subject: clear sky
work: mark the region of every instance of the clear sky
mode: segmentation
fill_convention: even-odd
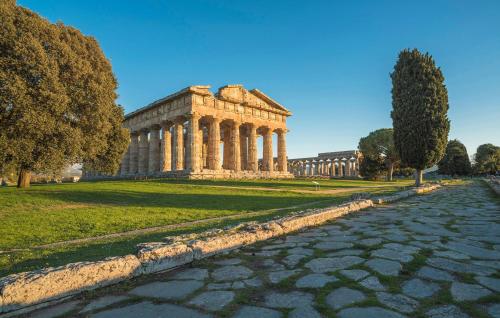
[[[119,85],[119,102],[129,112],[189,85],[212,85],[213,91],[226,84],[242,84],[248,88],[258,88],[291,110],[293,114],[288,123],[290,130],[287,141],[289,157],[312,156],[320,152],[356,149],[359,138],[378,128],[391,127],[391,84],[389,76],[400,50],[404,48],[414,48],[431,53],[444,73],[449,94],[451,127],[450,138],[462,140],[472,156],[479,144],[490,142],[500,146],[500,0],[485,1],[438,0],[428,1],[283,1],[273,0],[232,1],[88,0],[17,0],[19,4],[31,9],[52,21],[61,21],[95,37],[112,63]]]

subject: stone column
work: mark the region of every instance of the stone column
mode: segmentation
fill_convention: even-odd
[[[272,172],[273,170],[273,158],[272,137],[272,129],[268,128],[267,129],[264,134],[263,147],[263,170],[266,171]]]
[[[149,146],[148,133],[149,133],[147,129],[143,129],[140,134],[139,147],[138,171],[139,174],[144,175],[148,173],[149,155]]]
[[[339,159],[338,164],[338,175],[339,177],[343,177],[343,173],[342,160]]]
[[[233,125],[231,128],[230,140],[231,146],[231,159],[230,161],[231,165],[230,169],[238,173],[241,169],[241,155],[240,150],[241,152],[240,137],[240,123],[236,121],[234,121]]]
[[[240,145],[241,165],[241,170],[248,170],[248,143],[247,134],[246,130],[244,126],[240,126]]]
[[[333,160],[331,160],[331,163],[330,176],[333,177],[337,174],[336,173],[335,169],[336,169],[335,165],[335,161]]]
[[[213,118],[210,124],[209,135],[209,143],[208,148],[209,146],[208,157],[208,163],[209,169],[214,170],[221,170],[220,161],[220,119],[216,118]]]
[[[173,130],[173,165],[172,170],[183,170],[184,166],[184,147],[183,120],[178,120],[174,123]]]
[[[199,140],[199,121],[200,117],[199,114],[193,113],[189,119],[189,123],[187,133],[186,163],[186,169],[192,172],[199,172],[200,170],[199,157],[200,159],[200,148],[201,148]]]
[[[150,130],[149,151],[149,159],[148,170],[149,174],[154,174],[160,172],[160,141],[159,136],[160,128],[158,125],[154,125]]]
[[[249,133],[248,142],[248,169],[254,172],[258,172],[258,163],[257,142],[257,128],[254,124],[250,124],[248,129]]]
[[[278,132],[278,170],[281,172],[286,172],[287,170],[287,160],[286,139],[286,133],[283,129]]]
[[[222,132],[223,138],[223,152],[222,165],[223,169],[231,169],[231,140],[230,136],[231,132],[231,128],[223,126],[223,134]]]
[[[123,176],[129,174],[130,153],[130,152],[130,144],[123,156],[120,169],[120,175]]]
[[[164,172],[171,171],[172,169],[172,151],[171,153],[172,145],[172,138],[170,130],[170,125],[166,124],[165,123],[162,127],[162,131],[161,152],[161,161],[162,159],[161,167],[161,171]]]
[[[345,169],[345,175],[346,177],[350,176],[351,172],[351,163],[350,159],[348,159],[346,160]]]
[[[129,168],[129,174],[137,174],[138,172],[138,161],[139,141],[139,136],[137,132],[133,132],[132,134],[131,132],[130,154],[129,159],[130,157]]]
[[[204,168],[206,164],[206,149],[204,141],[204,136],[203,127],[199,127],[198,136],[199,150],[198,148],[199,154],[199,168],[201,172]]]

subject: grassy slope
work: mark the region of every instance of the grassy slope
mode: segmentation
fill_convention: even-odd
[[[11,188],[0,189],[0,240],[0,250],[31,247],[42,244],[101,235],[137,229],[229,215],[241,214],[314,202],[317,207],[338,203],[348,198],[349,193],[338,194],[334,196],[320,193],[302,193],[283,191],[266,191],[246,189],[250,187],[258,187],[313,190],[311,180],[268,181],[205,181],[153,180],[151,181],[121,181],[35,186],[26,190]],[[133,237],[105,240],[74,246],[0,254],[0,276],[13,272],[29,270],[49,265],[57,265],[79,260],[97,259],[112,255],[120,255],[132,252],[135,245],[140,242],[158,240],[167,235],[201,230],[221,225],[221,221],[207,224]],[[319,180],[323,189],[352,188],[355,192],[357,187],[383,185],[387,187],[387,183],[341,180]],[[240,217],[222,224],[235,223],[248,219],[265,219],[278,214],[283,214],[290,211],[270,212],[251,218]],[[401,182],[382,189],[375,188],[371,191],[393,191],[407,182]],[[234,188],[211,187],[216,186],[233,186]]]

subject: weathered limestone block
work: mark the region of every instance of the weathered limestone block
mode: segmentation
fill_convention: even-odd
[[[144,274],[154,273],[170,269],[192,262],[194,258],[193,250],[185,244],[181,243],[176,243],[172,244],[160,242],[155,242],[151,243],[147,243],[138,245],[138,249],[137,256],[142,266],[142,270]]]
[[[195,259],[201,259],[215,254],[234,249],[250,244],[283,234],[282,228],[275,222],[269,222],[262,224],[249,227],[236,232],[221,235],[192,241],[189,244],[193,251]]]
[[[0,279],[0,313],[11,311],[43,302],[59,299],[71,295],[73,295],[85,290],[89,290],[113,284],[135,276],[139,275],[141,264],[135,255],[128,255],[126,256],[108,258],[102,261],[92,262],[80,262],[54,268],[47,268],[42,270],[10,275]]]
[[[286,233],[298,230],[305,227],[309,227],[321,224],[344,215],[350,212],[358,211],[358,210],[373,206],[373,202],[370,200],[358,200],[338,206],[338,207],[329,208],[303,215],[299,215],[290,217],[286,217],[278,221],[281,226],[282,226]]]

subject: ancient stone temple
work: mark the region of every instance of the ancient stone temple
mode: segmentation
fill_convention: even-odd
[[[311,176],[315,177],[320,176],[340,178],[357,178],[359,175],[359,163],[362,156],[360,152],[355,150],[348,151],[343,151],[323,153],[319,153],[318,156],[314,157],[291,159],[288,160],[289,170],[291,172],[296,176],[304,177]]]
[[[124,177],[141,176],[185,177],[194,179],[209,178],[290,178],[294,176],[287,171],[286,118],[292,114],[287,109],[257,89],[247,90],[241,85],[228,85],[220,88],[215,95],[209,90],[210,86],[191,86],[152,103],[125,116],[124,126],[130,130],[130,145],[123,158],[119,174]],[[262,160],[258,159],[258,137],[263,137]],[[273,154],[273,134],[277,134],[277,155]]]

